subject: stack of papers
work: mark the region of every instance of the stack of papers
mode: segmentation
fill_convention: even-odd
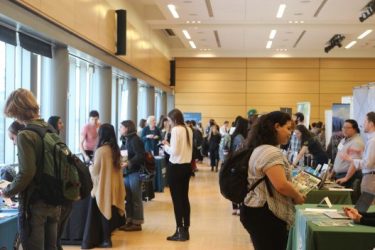
[[[318,226],[327,227],[350,227],[354,225],[349,221],[345,220],[326,220],[324,221],[312,221],[312,223]]]

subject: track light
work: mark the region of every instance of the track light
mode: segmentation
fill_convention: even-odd
[[[324,49],[325,52],[327,53],[331,50],[336,46],[340,48],[341,46],[342,48],[342,42],[345,38],[345,36],[341,34],[336,34],[327,42],[327,46]]]
[[[362,22],[363,22],[367,19],[374,14],[375,8],[375,0],[373,0],[369,2],[362,10],[361,16],[359,17],[359,21]]]

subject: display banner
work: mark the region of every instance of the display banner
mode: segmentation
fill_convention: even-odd
[[[201,113],[195,112],[188,112],[184,113],[186,112],[183,113],[184,117],[184,121],[189,121],[193,120],[197,122],[201,122],[202,118],[202,117]]]
[[[342,131],[342,128],[345,120],[350,119],[350,104],[341,104],[335,103],[337,104],[332,104],[332,133],[334,134]]]

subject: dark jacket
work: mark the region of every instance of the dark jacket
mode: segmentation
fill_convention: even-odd
[[[157,127],[156,126],[154,130],[151,130],[149,126],[146,126],[146,127],[142,129],[141,137],[144,144],[145,151],[154,153],[154,155],[158,155],[159,154],[159,150],[158,143],[160,139],[161,141],[161,136],[160,129]],[[158,137],[155,139],[147,138],[147,135],[150,135],[150,133]]]
[[[122,136],[121,139],[122,143],[121,148],[121,150],[127,150],[128,152],[128,166],[126,169],[126,174],[134,173],[135,172],[139,172],[141,168],[144,164],[145,158],[145,150],[144,145],[141,139],[137,136],[136,132],[135,132],[126,136]]]
[[[221,139],[221,135],[219,134],[214,135],[212,134],[210,138],[208,144],[209,142],[209,152],[217,151],[219,148],[220,143]]]

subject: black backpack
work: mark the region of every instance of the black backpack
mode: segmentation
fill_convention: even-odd
[[[249,149],[249,147],[243,147],[231,153],[230,153],[229,157],[225,160],[221,167],[219,174],[219,181],[220,191],[223,196],[234,203],[242,203],[248,192],[255,189],[258,184],[265,180],[267,189],[272,198],[272,191],[269,180],[266,176],[258,180],[250,187],[248,187],[248,166],[250,157],[254,149]]]
[[[38,195],[47,203],[53,205],[61,205],[66,201],[73,201],[83,199],[89,195],[92,189],[93,185],[88,167],[75,155],[71,153],[66,144],[62,142],[60,138],[51,126],[41,126],[34,124],[28,124],[24,130],[32,131],[39,135],[42,141],[42,163],[38,168],[36,176],[37,190]]]

